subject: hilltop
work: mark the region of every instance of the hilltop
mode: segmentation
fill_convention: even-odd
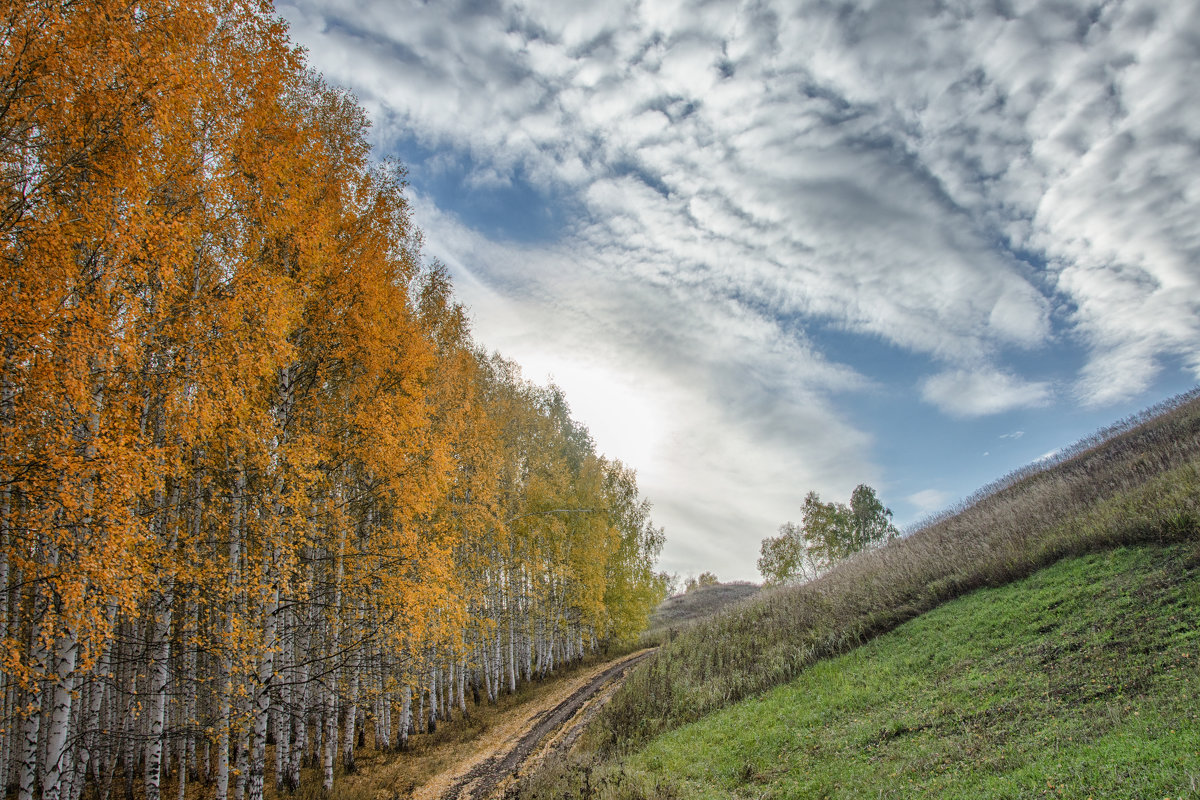
[[[679,630],[699,620],[706,619],[758,594],[762,587],[749,582],[732,582],[698,586],[690,591],[669,597],[653,610],[649,619],[646,638],[653,640],[674,630]]]

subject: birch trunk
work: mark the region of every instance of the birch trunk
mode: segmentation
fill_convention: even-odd
[[[275,666],[276,639],[280,593],[277,575],[269,592],[263,613],[263,648],[255,684],[253,733],[249,748],[248,800],[262,800],[264,788],[267,733],[271,706],[270,699]]]
[[[148,626],[149,636],[150,683],[149,688],[149,728],[145,759],[145,790],[146,800],[160,800],[163,752],[167,704],[167,693],[170,646],[169,634],[171,629],[173,610],[173,596],[172,583],[168,578],[162,592],[157,594]]]
[[[61,800],[76,800],[82,792],[84,781],[86,777],[85,771],[80,769],[80,744],[88,716],[83,712],[87,710],[88,684],[80,678],[76,678],[77,694],[74,702],[75,710],[72,715],[71,729],[69,734],[70,740],[74,745],[74,749],[64,771],[64,785],[60,793]]]
[[[237,754],[234,787],[234,800],[245,800],[245,796],[249,771],[250,753],[250,734],[248,730],[241,735]],[[243,720],[248,716],[248,710],[244,706],[240,709]]]
[[[272,713],[273,733],[275,741],[275,761],[274,780],[276,791],[283,789],[287,769],[290,763],[291,751],[291,727],[286,709],[295,709],[294,704],[289,701],[290,686],[273,686],[272,701]],[[280,613],[280,626],[282,631],[277,638],[280,643],[280,651],[276,661],[277,675],[288,676],[292,674],[291,661],[294,646],[290,639],[294,633],[294,625],[290,623],[292,615],[287,609]]]
[[[400,716],[398,728],[400,749],[405,752],[408,748],[408,743],[412,722],[412,686],[406,683],[402,691],[402,698]]]
[[[246,481],[240,462],[236,465],[231,502],[230,539],[229,548],[229,596],[226,603],[224,625],[225,640],[221,647],[219,677],[218,726],[216,800],[228,800],[229,794],[232,715],[234,684],[232,653],[234,629],[234,618],[237,611],[236,600],[240,578],[240,569],[243,505]]]
[[[465,657],[459,661],[459,668],[457,674],[457,695],[458,705],[463,716],[466,717],[468,712],[465,691],[467,667],[467,663]]]
[[[41,719],[41,694],[38,685],[34,684],[26,702],[25,718],[21,727],[18,768],[18,800],[33,800],[38,777],[38,761]],[[31,630],[30,651],[31,663],[42,664],[45,660],[45,652],[41,634],[41,626],[35,622]]]
[[[299,663],[298,668],[293,668],[293,680],[288,688],[294,703],[289,710],[293,719],[294,738],[291,750],[291,760],[288,767],[287,788],[293,791],[299,787],[301,769],[308,746],[308,720],[314,704],[314,687],[310,679],[310,656],[314,623],[315,606],[310,605],[303,619],[297,614],[296,652],[292,663]],[[310,558],[307,573],[309,587],[314,583],[314,566]]]
[[[323,710],[324,710],[324,732],[323,763],[323,787],[326,792],[331,791],[333,784],[335,755],[337,747],[338,719],[338,711],[336,693],[332,687],[327,687]]]
[[[198,626],[198,602],[190,598],[186,605],[185,620],[181,632],[183,640],[183,653],[182,674],[184,689],[184,699],[182,713],[183,749],[180,761],[180,782],[184,782],[187,772],[196,770],[196,738],[192,731],[198,723],[199,702],[197,687],[198,656],[196,647],[191,640],[196,634]]]
[[[501,690],[501,685],[503,670],[501,635],[496,635],[494,642],[493,667],[493,677],[497,699]]]
[[[98,755],[100,750],[101,722],[108,675],[112,666],[112,643],[108,642],[102,646],[86,695],[88,699],[88,713],[84,718],[79,734],[79,751],[76,757],[76,794],[82,793],[89,766],[98,766]],[[113,630],[116,623],[116,602],[109,601],[106,616],[109,630]]]
[[[16,703],[15,695],[12,686],[5,686],[4,690],[0,697],[0,718],[8,721],[3,738],[0,742],[0,786],[6,797],[10,781],[12,762],[14,758],[13,745],[16,738],[16,731],[20,726],[17,722],[19,716],[15,707]]]
[[[349,667],[351,673],[346,706],[346,717],[342,759],[345,772],[349,774],[355,770],[355,740],[357,720],[358,697],[360,682],[360,651],[355,648]]]
[[[508,687],[509,694],[515,694],[517,685],[517,669],[515,657],[515,617],[514,608],[510,607],[508,618],[508,644],[506,652],[506,664],[508,679]]]
[[[439,702],[438,689],[440,680],[439,675],[439,669],[435,667],[430,670],[428,678],[429,706],[429,711],[427,731],[431,733],[435,731],[438,718],[438,710]]]
[[[10,567],[8,552],[12,529],[12,483],[6,470],[0,473],[0,641],[7,640],[10,633],[9,624]],[[14,724],[16,717],[10,701],[10,683],[7,671],[0,669],[0,711],[7,722],[0,731],[0,792],[7,794],[10,762],[13,756]],[[9,374],[14,350],[13,337],[6,334],[4,352],[4,371],[0,379],[0,426],[6,429],[12,423],[16,391]]]
[[[137,729],[139,721],[138,706],[138,677],[137,665],[133,659],[133,654],[127,650],[126,654],[128,690],[125,712],[122,724],[122,758],[124,770],[124,779],[125,795],[128,800],[133,800],[136,769],[136,744],[140,737]],[[131,624],[130,628],[135,632],[137,626]]]
[[[334,762],[337,754],[339,701],[337,694],[340,682],[339,669],[335,666],[331,671],[326,689],[324,729],[323,783],[326,791],[332,791],[334,771]],[[328,653],[330,658],[340,659],[341,615],[342,585],[344,577],[344,561],[346,545],[346,531],[344,526],[338,525],[338,546],[335,567],[332,605],[332,631]]]

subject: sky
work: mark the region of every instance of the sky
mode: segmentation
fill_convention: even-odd
[[[372,121],[374,155],[406,164],[414,219],[425,235],[425,255],[448,266],[479,342],[518,362],[529,380],[557,383],[603,453],[632,466],[667,538],[659,567],[684,577],[711,570],[722,580],[756,580],[760,541],[798,515],[807,491],[844,503],[857,483],[872,485],[902,528],[1122,417],[1196,385],[1200,372],[1200,1],[961,0],[671,0],[571,3],[554,0],[280,0],[276,8],[325,80],[354,92]]]

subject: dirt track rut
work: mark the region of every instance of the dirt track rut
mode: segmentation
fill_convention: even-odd
[[[597,674],[548,711],[539,712],[530,719],[527,728],[515,742],[496,749],[476,763],[439,796],[439,800],[489,800],[500,795],[505,785],[530,766],[536,764],[547,750],[567,750],[574,741],[590,714],[580,712],[605,689],[614,688],[629,670],[653,653],[649,650],[636,653],[617,662]]]

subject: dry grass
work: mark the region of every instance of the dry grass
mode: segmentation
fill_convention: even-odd
[[[1120,545],[1157,541],[1200,541],[1200,391],[1194,391],[1090,437],[1052,461],[1022,470],[982,490],[956,511],[938,516],[887,546],[859,555],[820,579],[806,585],[770,591],[715,618],[698,622],[665,645],[651,662],[634,672],[591,728],[589,743],[602,752],[633,747],[656,735],[790,680],[815,661],[847,650],[946,601],[985,586],[998,586],[1026,576],[1060,558]]]
[[[656,643],[670,637],[694,622],[710,617],[758,594],[762,590],[758,585],[747,582],[731,582],[699,587],[688,592],[667,598],[653,611],[649,619],[645,640]]]
[[[820,798],[935,797],[941,800],[1006,800],[1016,798],[1200,798],[1200,673],[1195,662],[1200,639],[1200,565],[1192,558],[1195,542],[1125,547],[1064,559],[1023,580],[973,592],[933,610],[841,656],[821,660],[788,683],[663,735],[617,761],[529,780],[523,797],[635,800],[674,798]]]

